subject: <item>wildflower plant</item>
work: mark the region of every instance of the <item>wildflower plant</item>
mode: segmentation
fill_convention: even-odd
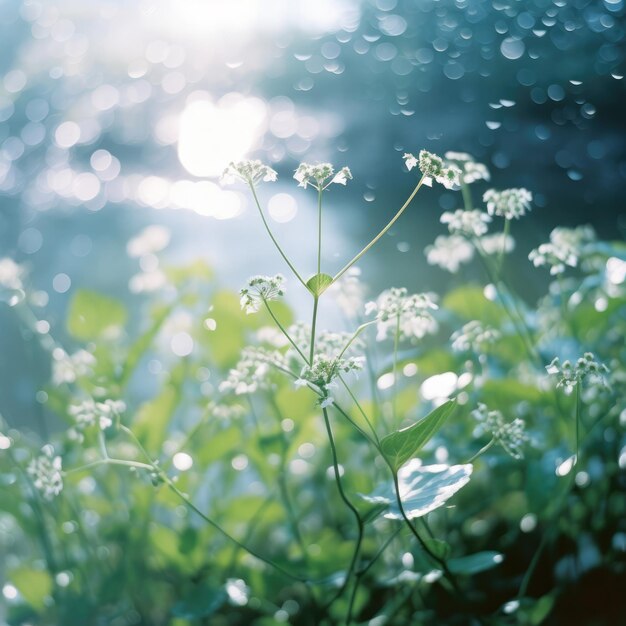
[[[8,517],[43,534],[41,544],[23,541],[36,555],[23,567],[8,558],[7,579],[30,606],[29,621],[72,625],[75,598],[85,598],[80,620],[142,620],[146,623],[220,622],[319,624],[495,623],[507,611],[498,604],[506,593],[521,606],[519,623],[545,609],[531,587],[544,546],[553,541],[577,545],[585,512],[586,458],[600,459],[623,421],[623,347],[616,339],[626,332],[620,247],[599,243],[588,229],[557,229],[531,259],[534,264],[588,272],[580,286],[572,283],[568,309],[550,292],[535,311],[520,298],[503,268],[514,245],[510,222],[528,215],[533,195],[525,189],[489,190],[475,204],[473,188],[489,180],[489,170],[465,153],[447,152],[443,158],[424,150],[403,155],[407,170],[420,172],[399,209],[380,225],[372,239],[336,265],[325,254],[323,231],[327,199],[353,178],[350,169],[326,163],[300,163],[293,176],[299,187],[317,196],[317,228],[308,242],[316,255],[314,268],[298,268],[265,215],[261,184],[277,180],[276,170],[256,159],[230,163],[223,182],[242,182],[248,187],[263,228],[283,260],[290,284],[282,274],[252,276],[237,295],[219,287],[206,266],[159,267],[162,276],[153,289],[137,289],[151,306],[139,336],[130,338],[127,310],[116,299],[91,292],[77,293],[69,303],[67,330],[77,347],[69,351],[58,343],[26,298],[7,302],[50,356],[50,380],[37,399],[68,425],[51,446],[0,424],[0,465],[11,477],[3,483],[25,506],[11,507],[0,519],[1,532]],[[444,232],[425,250],[427,263],[461,276],[466,266],[478,259],[486,284],[463,283],[446,294],[412,293],[407,287],[388,287],[366,301],[367,283],[357,264],[411,207],[421,187],[434,181],[457,193],[459,209],[441,215]],[[500,528],[516,517],[508,541],[533,546],[525,534],[531,520],[541,535],[534,550],[501,569]],[[166,250],[169,232],[146,229],[129,243],[129,254],[139,259]],[[5,259],[0,264],[0,285],[29,292],[24,267]],[[607,501],[618,470],[613,458],[604,465],[608,480],[594,486]],[[590,283],[607,302],[589,305],[580,293]],[[150,378],[153,396],[138,394],[135,383],[141,372]],[[128,576],[130,553],[142,563],[143,576]],[[443,597],[455,609],[451,619],[434,611]],[[573,352],[584,355],[574,363],[544,356]],[[107,591],[107,604],[92,602],[91,588]],[[296,318],[287,297],[296,298],[306,320]],[[323,328],[320,319],[345,320],[341,327]],[[616,528],[618,512],[607,512]],[[558,316],[563,324],[544,324]],[[334,315],[319,315],[325,305]]]

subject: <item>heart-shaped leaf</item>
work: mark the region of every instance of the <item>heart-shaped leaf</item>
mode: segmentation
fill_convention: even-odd
[[[421,460],[414,459],[399,470],[398,475],[398,483],[400,496],[405,513],[409,519],[420,517],[442,506],[458,491],[469,482],[473,467],[471,464],[450,466],[444,465],[421,466]],[[403,519],[398,503],[393,482],[379,486],[372,494],[360,496],[370,503],[387,505],[384,514],[386,518],[399,520]]]
[[[313,276],[307,281],[306,285],[312,294],[317,297],[321,295],[333,282],[333,278],[327,274],[321,273]]]
[[[382,439],[380,443],[383,454],[396,473],[401,466],[414,456],[439,429],[455,407],[456,400],[452,399],[442,404],[417,423],[388,435]]]

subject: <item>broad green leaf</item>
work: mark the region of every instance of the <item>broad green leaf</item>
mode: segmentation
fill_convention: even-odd
[[[311,293],[315,296],[321,295],[333,282],[333,278],[327,274],[321,273],[315,275],[308,280],[306,284]]]
[[[400,496],[405,514],[410,519],[421,517],[442,506],[458,491],[469,482],[473,468],[471,464],[450,466],[444,465],[422,466],[420,459],[414,459],[398,471],[398,483]],[[403,516],[397,501],[394,483],[390,481],[378,487],[372,494],[360,496],[369,503],[386,505],[384,516],[389,519],[402,520]]]
[[[67,319],[67,330],[73,337],[82,341],[92,340],[106,336],[117,335],[126,322],[127,316],[126,308],[119,300],[106,296],[94,291],[80,289],[75,292],[70,304]]]
[[[472,555],[451,559],[447,562],[450,571],[456,574],[461,574],[470,575],[491,569],[499,565],[505,559],[501,553],[493,551],[484,551]]]
[[[403,464],[414,456],[436,433],[453,410],[457,401],[453,399],[442,404],[417,423],[388,435],[381,440],[381,449],[385,457],[396,473]]]
[[[41,611],[46,607],[46,598],[50,595],[53,585],[52,578],[48,572],[24,567],[20,567],[10,572],[9,579],[18,590],[24,599],[36,610]]]
[[[226,591],[222,588],[217,588],[211,587],[206,584],[200,584],[181,600],[176,603],[172,609],[172,613],[175,617],[189,619],[196,619],[206,617],[214,613],[221,608],[226,601],[227,597]]]
[[[499,303],[487,299],[485,296],[481,287],[473,286],[463,286],[452,291],[445,296],[442,302],[442,308],[449,310],[457,314],[461,319],[468,320],[480,320],[484,323],[497,326],[506,314]]]

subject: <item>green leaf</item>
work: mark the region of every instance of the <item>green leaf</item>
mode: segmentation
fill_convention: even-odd
[[[447,542],[434,538],[427,538],[423,540],[432,554],[436,557],[443,560],[447,560],[451,552],[451,546]]]
[[[456,313],[461,319],[468,320],[480,320],[484,323],[495,326],[499,326],[499,324],[505,315],[505,313],[499,302],[490,301],[484,296],[483,288],[469,285],[461,287],[452,291],[445,296],[442,302],[442,308]]]
[[[87,341],[116,334],[125,325],[127,317],[127,310],[120,301],[90,290],[79,289],[74,294],[69,307],[67,322],[67,330],[73,337],[82,341]]]
[[[444,465],[422,466],[420,459],[414,459],[409,463],[405,464],[398,473],[398,486],[404,512],[409,519],[421,517],[442,506],[458,491],[469,482],[472,471],[472,464],[448,466]],[[375,491],[368,495],[360,494],[363,499],[373,504],[380,504],[385,505],[384,515],[387,519],[402,520],[403,516],[397,501],[397,496],[394,483],[390,481],[379,486]]]
[[[470,575],[491,569],[499,565],[505,559],[501,553],[493,551],[485,551],[468,556],[451,559],[447,563],[449,568],[452,573]]]
[[[211,615],[221,608],[227,598],[226,591],[222,588],[218,588],[210,587],[205,584],[201,584],[185,597],[175,604],[172,609],[172,613],[175,617],[189,619],[197,619]]]
[[[417,423],[388,435],[381,440],[381,449],[385,457],[396,473],[402,465],[416,454],[436,433],[453,410],[456,404],[456,400],[452,399],[439,406]]]
[[[306,285],[312,294],[317,297],[321,295],[333,282],[333,278],[327,274],[321,273],[313,276],[307,281]]]
[[[53,585],[52,578],[48,572],[41,570],[37,570],[25,567],[21,567],[10,572],[9,578],[25,600],[36,610],[41,611],[46,607],[46,598],[50,595]]]

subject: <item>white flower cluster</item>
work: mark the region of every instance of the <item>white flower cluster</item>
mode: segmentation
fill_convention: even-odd
[[[472,156],[466,153],[456,152],[446,152],[445,159],[460,168],[462,172],[461,179],[466,185],[481,180],[490,181],[490,174],[487,167],[484,164],[476,162]]]
[[[240,303],[242,310],[249,314],[258,312],[263,302],[275,300],[284,295],[285,291],[284,283],[286,278],[280,274],[273,276],[266,276],[258,275],[249,279],[247,285],[240,290]]]
[[[483,326],[478,320],[473,320],[464,325],[460,330],[454,332],[451,337],[452,345],[452,349],[457,352],[466,352],[471,351],[477,353],[483,353],[488,345],[492,344],[499,339],[501,335],[499,331],[487,326]]]
[[[472,244],[468,242],[466,238],[459,235],[452,235],[448,236],[440,235],[435,240],[433,244],[426,247],[425,252],[429,265],[435,265],[454,274],[458,271],[461,264],[468,263],[473,259],[474,251]]]
[[[24,270],[20,265],[14,262],[11,258],[6,257],[1,259],[0,260],[0,287],[9,290],[19,290],[23,288],[22,281]]]
[[[287,369],[287,365],[281,352],[250,347],[244,350],[240,359],[235,367],[230,370],[227,378],[219,386],[220,392],[233,392],[238,395],[252,394],[259,390],[268,390],[273,387],[270,378],[271,366]]]
[[[51,500],[61,492],[63,488],[62,467],[62,460],[60,456],[55,456],[54,451],[51,445],[46,445],[41,449],[41,454],[30,462],[27,468],[28,475],[32,477],[34,486],[40,491],[45,499]]]
[[[73,440],[82,441],[84,437],[83,434],[84,430],[95,425],[101,430],[105,430],[113,425],[114,420],[127,409],[124,402],[120,400],[114,400],[108,399],[102,402],[98,402],[90,398],[77,405],[70,405],[68,411],[74,420],[75,424],[68,432],[68,436]]]
[[[505,235],[504,233],[495,233],[487,235],[480,238],[480,244],[484,253],[488,255],[501,254],[502,252],[507,253],[511,252],[515,247],[515,241],[513,237],[509,235]]]
[[[277,180],[277,172],[270,167],[264,164],[259,160],[243,160],[236,162],[231,162],[224,171],[221,179],[223,184],[232,184],[238,179],[250,185],[256,184],[262,181],[267,182],[273,182]]]
[[[460,187],[462,171],[455,165],[451,164],[446,165],[442,158],[425,150],[421,150],[417,158],[412,153],[405,153],[403,156],[406,166],[409,171],[417,166],[426,178],[425,183],[430,185],[432,178],[449,189]]]
[[[595,240],[595,233],[590,226],[582,226],[573,229],[562,227],[555,228],[550,235],[550,241],[541,245],[530,252],[529,259],[535,267],[544,266],[550,266],[550,274],[557,276],[564,273],[567,266],[576,267],[584,254],[585,246]]]
[[[313,164],[301,163],[296,170],[293,177],[299,184],[298,186],[305,188],[309,185],[318,190],[322,190],[334,183],[346,186],[348,180],[352,180],[352,175],[349,167],[342,167],[336,174],[332,164],[328,163]]]
[[[210,415],[222,421],[232,421],[240,418],[245,414],[245,410],[243,406],[239,404],[223,404],[212,401],[207,406],[207,410]]]
[[[530,204],[532,201],[532,193],[528,190],[524,188],[512,188],[499,191],[494,189],[490,189],[485,192],[483,196],[483,201],[487,204],[487,209],[489,214],[503,217],[508,220],[521,218],[526,212],[530,211]]]
[[[407,288],[392,288],[380,294],[376,301],[367,303],[365,310],[366,316],[375,312],[377,323],[377,341],[385,340],[389,335],[393,337],[397,328],[402,339],[413,338],[419,339],[427,334],[437,332],[438,325],[430,312],[439,308],[428,294],[416,294],[408,295]]]
[[[523,446],[529,439],[525,429],[525,424],[524,420],[517,418],[510,422],[506,422],[501,412],[494,410],[490,411],[485,404],[479,403],[477,409],[471,413],[478,420],[483,431],[491,434],[492,438],[514,459],[519,460],[523,458]]]
[[[490,216],[486,213],[477,209],[473,210],[467,210],[459,209],[453,212],[444,212],[440,219],[441,223],[447,224],[449,232],[454,235],[462,235],[468,237],[479,237],[485,234],[488,230],[488,224],[492,221]]]
[[[57,348],[53,351],[52,372],[52,381],[54,385],[58,385],[75,382],[79,378],[91,375],[93,372],[92,368],[96,363],[95,357],[89,352],[83,349],[77,351],[70,356],[62,348]]]
[[[315,354],[312,365],[305,365],[301,370],[299,379],[296,382],[296,386],[305,386],[308,382],[318,387],[323,395],[320,401],[320,406],[324,408],[329,406],[335,401],[330,394],[330,389],[338,376],[343,373],[348,373],[361,370],[365,360],[362,356],[342,358],[336,357],[330,357],[324,354]]]
[[[561,365],[560,359],[556,356],[546,368],[548,374],[559,376],[557,387],[563,387],[566,394],[571,394],[577,384],[581,384],[585,379],[598,387],[608,387],[605,375],[609,373],[608,367],[602,363],[597,361],[592,353],[588,352],[577,360],[575,364],[566,359]]]

